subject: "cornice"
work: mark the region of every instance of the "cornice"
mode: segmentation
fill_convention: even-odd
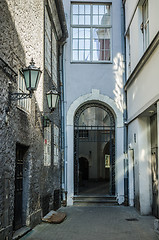
[[[134,80],[140,72],[154,51],[159,44],[159,32],[158,32],[149,46],[141,58],[133,71],[129,77],[124,87],[125,91],[127,90],[130,85]]]

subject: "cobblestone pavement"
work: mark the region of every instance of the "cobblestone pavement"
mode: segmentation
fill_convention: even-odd
[[[134,208],[121,206],[112,207],[70,207],[62,208],[59,210],[67,213],[67,217],[63,223],[59,224],[54,224],[42,223],[34,228],[34,229],[21,239],[26,240],[108,240],[106,239],[113,240],[158,240],[159,236],[153,229],[154,220],[155,218],[151,216],[140,216]],[[129,221],[125,219],[131,220]]]

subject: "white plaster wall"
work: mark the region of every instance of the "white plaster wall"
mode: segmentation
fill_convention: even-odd
[[[151,213],[152,195],[152,189],[151,184],[152,186],[151,171],[151,149],[150,126],[150,122],[149,118],[145,117],[143,118],[139,118],[130,123],[128,127],[128,143],[129,149],[128,153],[129,165],[129,204],[133,206],[135,203],[135,207],[139,210],[142,215],[147,215]],[[134,156],[134,173],[133,171],[132,152],[133,150]],[[134,134],[136,134],[136,143],[134,140]],[[135,186],[135,197],[134,194],[134,184]]]
[[[126,25],[126,31],[128,30],[128,26],[129,26],[130,36],[131,58],[131,73],[133,70],[142,56],[144,52],[143,45],[143,35],[140,26],[142,22],[142,14],[141,5],[137,7],[138,0],[134,0],[136,1],[126,1],[125,7]],[[159,21],[157,21],[158,17],[159,1],[157,0],[152,0],[154,1],[149,1],[149,42],[150,44],[159,30]],[[131,23],[130,21],[131,17],[132,19]]]
[[[151,209],[151,196],[152,192],[151,191],[151,187],[150,187],[152,183],[151,178],[151,149],[150,130],[150,119],[146,117],[145,118],[141,118],[138,120],[139,126],[138,146],[139,150],[139,180],[140,200],[140,213],[144,215],[148,215],[151,214],[152,210]]]
[[[158,64],[159,60],[159,45],[153,54],[149,59],[140,73],[133,82],[130,86],[127,91],[127,95],[128,113],[128,119],[134,118],[132,117],[139,112],[144,110],[145,109],[159,98],[159,86],[158,82],[159,70]]]
[[[125,18],[125,23],[126,31],[130,23],[131,19],[133,16],[136,6],[138,2],[138,0],[134,0],[132,1],[127,0],[125,4],[125,8],[126,16],[125,14],[126,20]]]
[[[66,74],[66,78],[67,110],[72,102],[78,97],[86,94],[94,88],[99,89],[101,93],[110,97],[119,103],[119,108],[122,104],[123,98],[123,71],[124,71],[122,50],[121,35],[121,0],[113,0],[107,2],[112,2],[112,63],[101,63],[103,64],[95,63],[71,63],[71,41],[70,18],[70,0],[65,0],[64,3],[65,10],[68,29],[69,33],[69,37],[66,44],[66,71],[65,76]],[[94,0],[90,2],[106,2],[103,0]]]

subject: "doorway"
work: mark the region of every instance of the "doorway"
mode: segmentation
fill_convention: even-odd
[[[74,127],[74,195],[115,195],[115,124],[114,117],[110,110],[106,107],[102,105],[94,103],[90,103],[92,104],[85,105],[78,110],[75,116]]]
[[[28,147],[22,146],[24,145],[17,144],[16,147],[16,158],[15,175],[15,191],[14,208],[14,218],[13,225],[15,231],[23,226],[23,174],[24,156],[26,152],[27,148]]]
[[[151,163],[152,181],[152,212],[154,216],[158,218],[159,217],[158,200],[158,154],[157,137],[157,114],[155,114],[150,118],[151,128]]]

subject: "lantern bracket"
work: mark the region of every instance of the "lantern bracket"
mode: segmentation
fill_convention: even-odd
[[[13,93],[9,92],[9,100],[11,101],[15,101],[23,99],[32,98],[32,92],[28,93]]]

